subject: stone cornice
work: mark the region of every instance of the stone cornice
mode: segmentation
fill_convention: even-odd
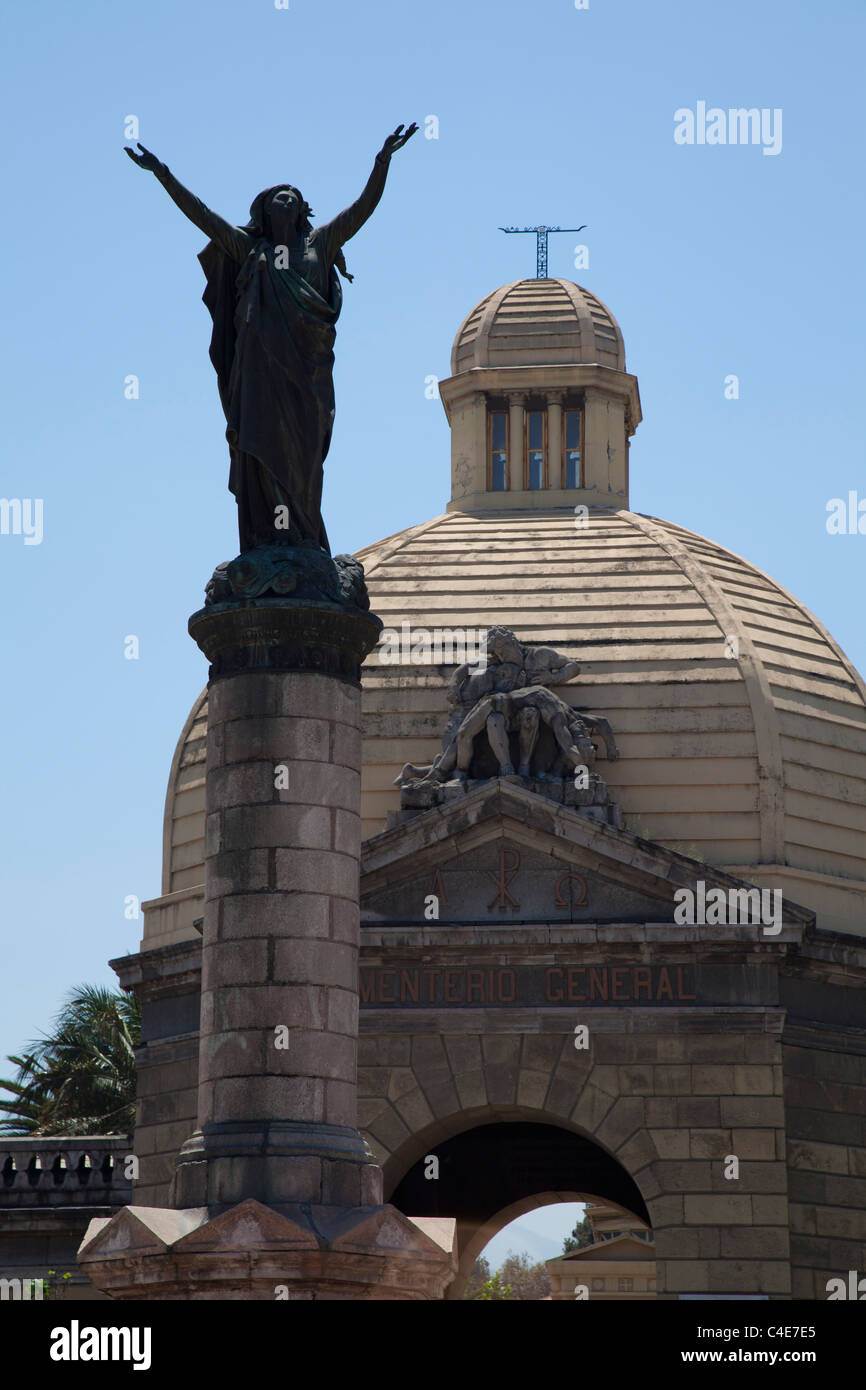
[[[627,509],[625,495],[591,488],[574,489],[551,489],[537,490],[511,489],[499,492],[479,491],[468,493],[450,501],[446,508],[447,513],[482,512],[488,515],[499,512],[512,514],[522,508],[531,515],[533,510],[561,508],[570,513],[573,521],[575,505],[582,504],[592,508],[606,509],[612,512]]]
[[[252,671],[292,671],[333,677],[360,686],[360,664],[377,642],[382,625],[375,615],[350,606],[313,599],[259,598],[247,600],[217,602],[194,613],[189,620],[189,632],[210,662],[209,679]]]
[[[700,961],[723,957],[754,958],[753,963],[766,963],[767,957],[787,956],[802,940],[802,928],[789,924],[782,927],[778,937],[756,939],[754,925],[740,924],[679,926],[675,924],[614,922],[594,923],[543,922],[518,919],[512,923],[438,923],[434,926],[422,926],[416,923],[362,923],[362,946],[367,953],[406,947],[458,952],[495,947],[507,950],[511,959],[525,959],[541,951],[545,959],[553,960],[559,954],[557,948],[582,947],[582,959],[606,959],[616,952],[630,957],[665,959]]]
[[[770,1034],[781,1038],[785,1025],[785,1010],[769,1005],[737,1005],[689,1006],[680,1004],[666,1008],[652,1008],[623,1003],[614,1007],[592,1008],[592,1028],[596,1034],[710,1033],[734,1031],[747,1034]],[[563,1034],[563,1009],[541,1007],[520,1008],[493,1007],[449,1008],[447,1012],[448,1027],[458,1034]],[[406,1015],[403,1011],[361,1006],[361,1033],[385,1034],[406,1032]],[[434,1006],[430,1009],[412,1008],[413,1032],[437,1034],[442,1030],[443,1010]]]
[[[576,392],[591,389],[600,395],[621,399],[626,405],[626,427],[629,435],[633,434],[642,418],[637,376],[599,364],[575,364],[571,365],[534,365],[492,368],[474,368],[439,381],[438,390],[450,424],[452,408],[480,391],[490,395],[504,395],[511,391],[536,392],[543,395],[551,391],[563,392],[571,389]]]
[[[112,960],[108,963],[117,975],[122,989],[135,990],[139,998],[153,999],[188,993],[199,986],[201,966],[202,944],[200,938],[151,949]]]

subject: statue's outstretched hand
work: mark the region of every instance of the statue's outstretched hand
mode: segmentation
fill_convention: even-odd
[[[135,153],[129,146],[124,147],[126,153],[138,166],[148,171],[155,173],[158,169],[162,167],[161,162],[157,157],[139,142],[137,142],[140,154]]]
[[[393,153],[402,148],[417,130],[418,126],[414,122],[404,130],[403,124],[399,125],[393,133],[386,137],[380,152],[382,156],[390,157]]]

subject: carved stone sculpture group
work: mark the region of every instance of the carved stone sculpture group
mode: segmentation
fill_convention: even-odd
[[[584,810],[593,818],[621,824],[618,809],[610,803],[606,785],[593,770],[598,748],[592,737],[597,735],[610,762],[619,756],[610,725],[605,718],[572,708],[549,687],[570,681],[579,673],[579,665],[551,648],[524,645],[505,627],[492,627],[487,634],[485,665],[461,664],[451,680],[447,696],[451,711],[442,741],[442,749],[430,766],[405,765],[397,781],[401,788],[401,805],[404,810],[424,810],[463,795],[471,785],[495,776],[522,783],[556,801]]]

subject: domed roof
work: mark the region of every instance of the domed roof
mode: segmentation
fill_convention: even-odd
[[[451,368],[452,376],[474,368],[543,365],[597,364],[625,372],[625,353],[621,329],[609,309],[590,291],[565,279],[525,279],[501,286],[479,302],[460,326],[452,347]]]
[[[390,629],[485,629],[497,624],[510,626],[522,642],[548,644],[582,663],[579,678],[557,690],[564,700],[610,719],[620,752],[619,761],[597,765],[624,814],[626,830],[769,888],[780,887],[790,899],[816,911],[823,928],[863,933],[866,909],[866,686],[819,621],[767,575],[730,551],[674,524],[626,511],[593,509],[586,529],[576,529],[571,510],[552,508],[526,512],[450,512],[361,550],[372,606]],[[405,762],[429,763],[439,750],[448,712],[445,690],[454,665],[382,664],[374,650],[363,667],[362,833],[366,839],[384,829],[388,812],[400,806],[394,780]],[[204,782],[206,699],[204,692],[194,705],[175,754],[166,803],[164,894],[178,904],[171,941],[191,935],[204,883]]]
[[[454,511],[357,553],[365,567],[372,608],[398,634],[405,620],[414,629],[511,627],[522,642],[551,645],[582,664],[579,678],[557,690],[565,701],[609,718],[621,751],[619,761],[597,765],[625,815],[625,829],[768,887],[781,887],[791,900],[818,911],[823,928],[863,932],[866,912],[866,685],[825,629],[797,600],[745,559],[679,526],[624,510],[592,509],[586,529],[577,529],[570,509],[541,509],[517,512]],[[387,812],[400,804],[393,782],[403,763],[428,764],[438,752],[447,716],[446,684],[453,667],[379,663],[375,650],[364,665],[363,836],[383,830]]]

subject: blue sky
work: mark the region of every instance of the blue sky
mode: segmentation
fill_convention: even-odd
[[[481,1254],[488,1260],[492,1273],[497,1270],[510,1253],[527,1253],[534,1262],[541,1262],[561,1254],[564,1236],[571,1233],[584,1212],[584,1205],[579,1203],[559,1203],[541,1207],[509,1223],[490,1240]]]
[[[680,0],[594,0],[580,12],[571,0],[441,0],[436,6],[321,0],[212,0],[206,6],[154,0],[143,6],[55,1],[7,13],[2,101],[6,172],[2,496],[44,499],[42,544],[2,534],[3,970],[0,1055],[16,1050],[48,1024],[67,987],[84,980],[114,982],[107,959],[137,949],[141,923],[124,919],[124,898],[158,894],[164,790],[176,737],[207,672],[185,628],[215,564],[236,554],[235,512],[197,255],[204,242],[152,178],[123,156],[125,118],[137,115],[141,137],[200,198],[239,223],[257,191],[283,179],[298,185],[323,220],[358,194],[384,137],[396,124],[438,116],[438,140],[419,135],[395,158],[376,218],[346,247],[350,271],[337,338],[337,424],[326,468],[324,511],[333,549],[349,551],[441,512],[449,495],[449,437],[441,404],[424,398],[425,377],[448,375],[451,337],[470,307],[499,283],[535,273],[533,239],[503,236],[500,224],[587,223],[588,269],[573,269],[571,236],[551,238],[550,273],[578,279],[611,305],[625,333],[628,367],[639,376],[644,415],[632,452],[632,506],[708,534],[767,570],[819,615],[861,669],[866,666],[862,605],[866,536],[826,534],[827,500],[866,488],[863,463],[862,60],[866,11],[855,1],[733,0],[721,7]],[[676,144],[674,111],[706,105],[782,110],[782,149]],[[139,637],[140,659],[123,659],[126,636]],[[123,398],[127,375],[139,377],[140,399]],[[727,375],[739,376],[739,400],[724,399]]]

